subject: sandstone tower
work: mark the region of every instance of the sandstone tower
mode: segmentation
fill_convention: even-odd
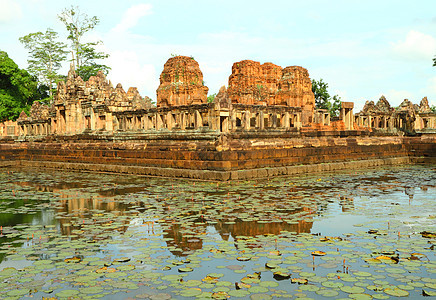
[[[312,84],[307,69],[299,66],[292,66],[284,68],[271,63],[265,63],[261,65],[258,61],[244,60],[233,64],[227,91],[232,103],[236,103],[252,105],[258,105],[298,107],[302,107],[302,119],[303,123],[309,123],[313,122],[312,117],[315,106],[315,98],[312,89]]]
[[[194,58],[185,56],[177,56],[171,58],[165,63],[164,68],[160,76],[160,84],[157,90],[157,107],[168,107],[184,105],[201,104],[207,102],[208,87],[204,86],[203,76],[198,63]]]

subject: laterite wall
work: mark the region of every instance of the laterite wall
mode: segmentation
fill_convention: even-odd
[[[153,136],[94,136],[82,135],[22,141],[0,140],[0,167],[12,164],[24,166],[78,170],[98,172],[109,172],[171,177],[180,177],[210,180],[237,180],[296,174],[301,173],[330,171],[347,168],[362,168],[381,165],[402,164],[413,162],[434,162],[436,155],[436,140],[434,136],[420,137],[376,136],[351,136],[291,137],[278,135],[272,136],[252,136],[222,135],[210,133],[201,135],[169,135],[161,134]]]

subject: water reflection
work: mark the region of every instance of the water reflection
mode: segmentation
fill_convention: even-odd
[[[178,180],[168,181],[166,187],[154,190],[156,183],[162,181],[147,179],[127,179],[117,180],[117,176],[108,176],[103,183],[89,174],[85,179],[76,173],[69,173],[64,177],[58,177],[60,173],[28,173],[17,171],[8,174],[8,186],[29,196],[33,193],[47,195],[46,199],[27,200],[22,197],[0,200],[4,212],[0,213],[0,225],[7,227],[23,224],[55,225],[63,235],[69,236],[73,239],[86,238],[92,240],[110,239],[113,231],[124,233],[135,220],[139,213],[150,213],[150,218],[141,218],[142,226],[149,226],[152,232],[155,218],[164,220],[161,233],[167,245],[174,255],[184,255],[203,247],[202,236],[206,236],[212,226],[222,240],[236,239],[241,236],[278,235],[284,231],[299,233],[312,233],[314,219],[327,215],[333,210],[328,206],[337,198],[341,213],[347,213],[355,210],[355,200],[353,194],[369,191],[374,184],[379,184],[376,192],[383,193],[392,192],[402,185],[401,179],[388,172],[379,176],[356,175],[352,179],[343,178],[336,174],[329,178],[316,180],[320,184],[315,186],[303,182],[295,184],[279,186],[271,181],[260,181],[252,186],[252,190],[261,190],[262,194],[251,193],[247,185],[240,190],[232,190],[231,185],[217,184],[211,188],[205,184],[191,185]],[[404,192],[412,200],[415,192],[413,186],[403,186]],[[3,237],[0,242],[11,242],[11,238]],[[258,201],[256,205],[251,205],[247,198]],[[429,188],[421,184],[421,190],[425,191]],[[357,177],[360,183],[355,183]]]
[[[310,233],[313,224],[314,223],[302,220],[294,222],[297,224],[289,224],[285,222],[267,222],[261,223],[254,221],[242,221],[238,220],[231,224],[224,222],[219,222],[214,226],[220,234],[224,240],[228,240],[230,235],[234,239],[239,236],[250,236],[252,237],[260,235],[279,235],[281,231],[286,231],[300,233]]]

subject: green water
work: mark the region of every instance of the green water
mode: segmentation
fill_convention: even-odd
[[[188,298],[229,299],[323,298],[385,299],[403,296],[418,298],[436,293],[436,267],[434,251],[436,225],[436,166],[408,166],[377,169],[361,170],[231,183],[219,183],[101,174],[15,169],[0,169],[0,299],[37,299],[55,297],[61,299],[180,299]]]

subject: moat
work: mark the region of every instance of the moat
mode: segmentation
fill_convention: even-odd
[[[261,299],[291,298],[318,299],[328,298],[385,299],[403,296],[415,299],[436,293],[436,262],[434,252],[436,225],[436,164],[400,166],[283,177],[227,183],[120,175],[72,172],[17,168],[1,168],[0,173],[0,299],[52,298],[63,299],[165,299],[201,298],[224,299],[230,298]]]

